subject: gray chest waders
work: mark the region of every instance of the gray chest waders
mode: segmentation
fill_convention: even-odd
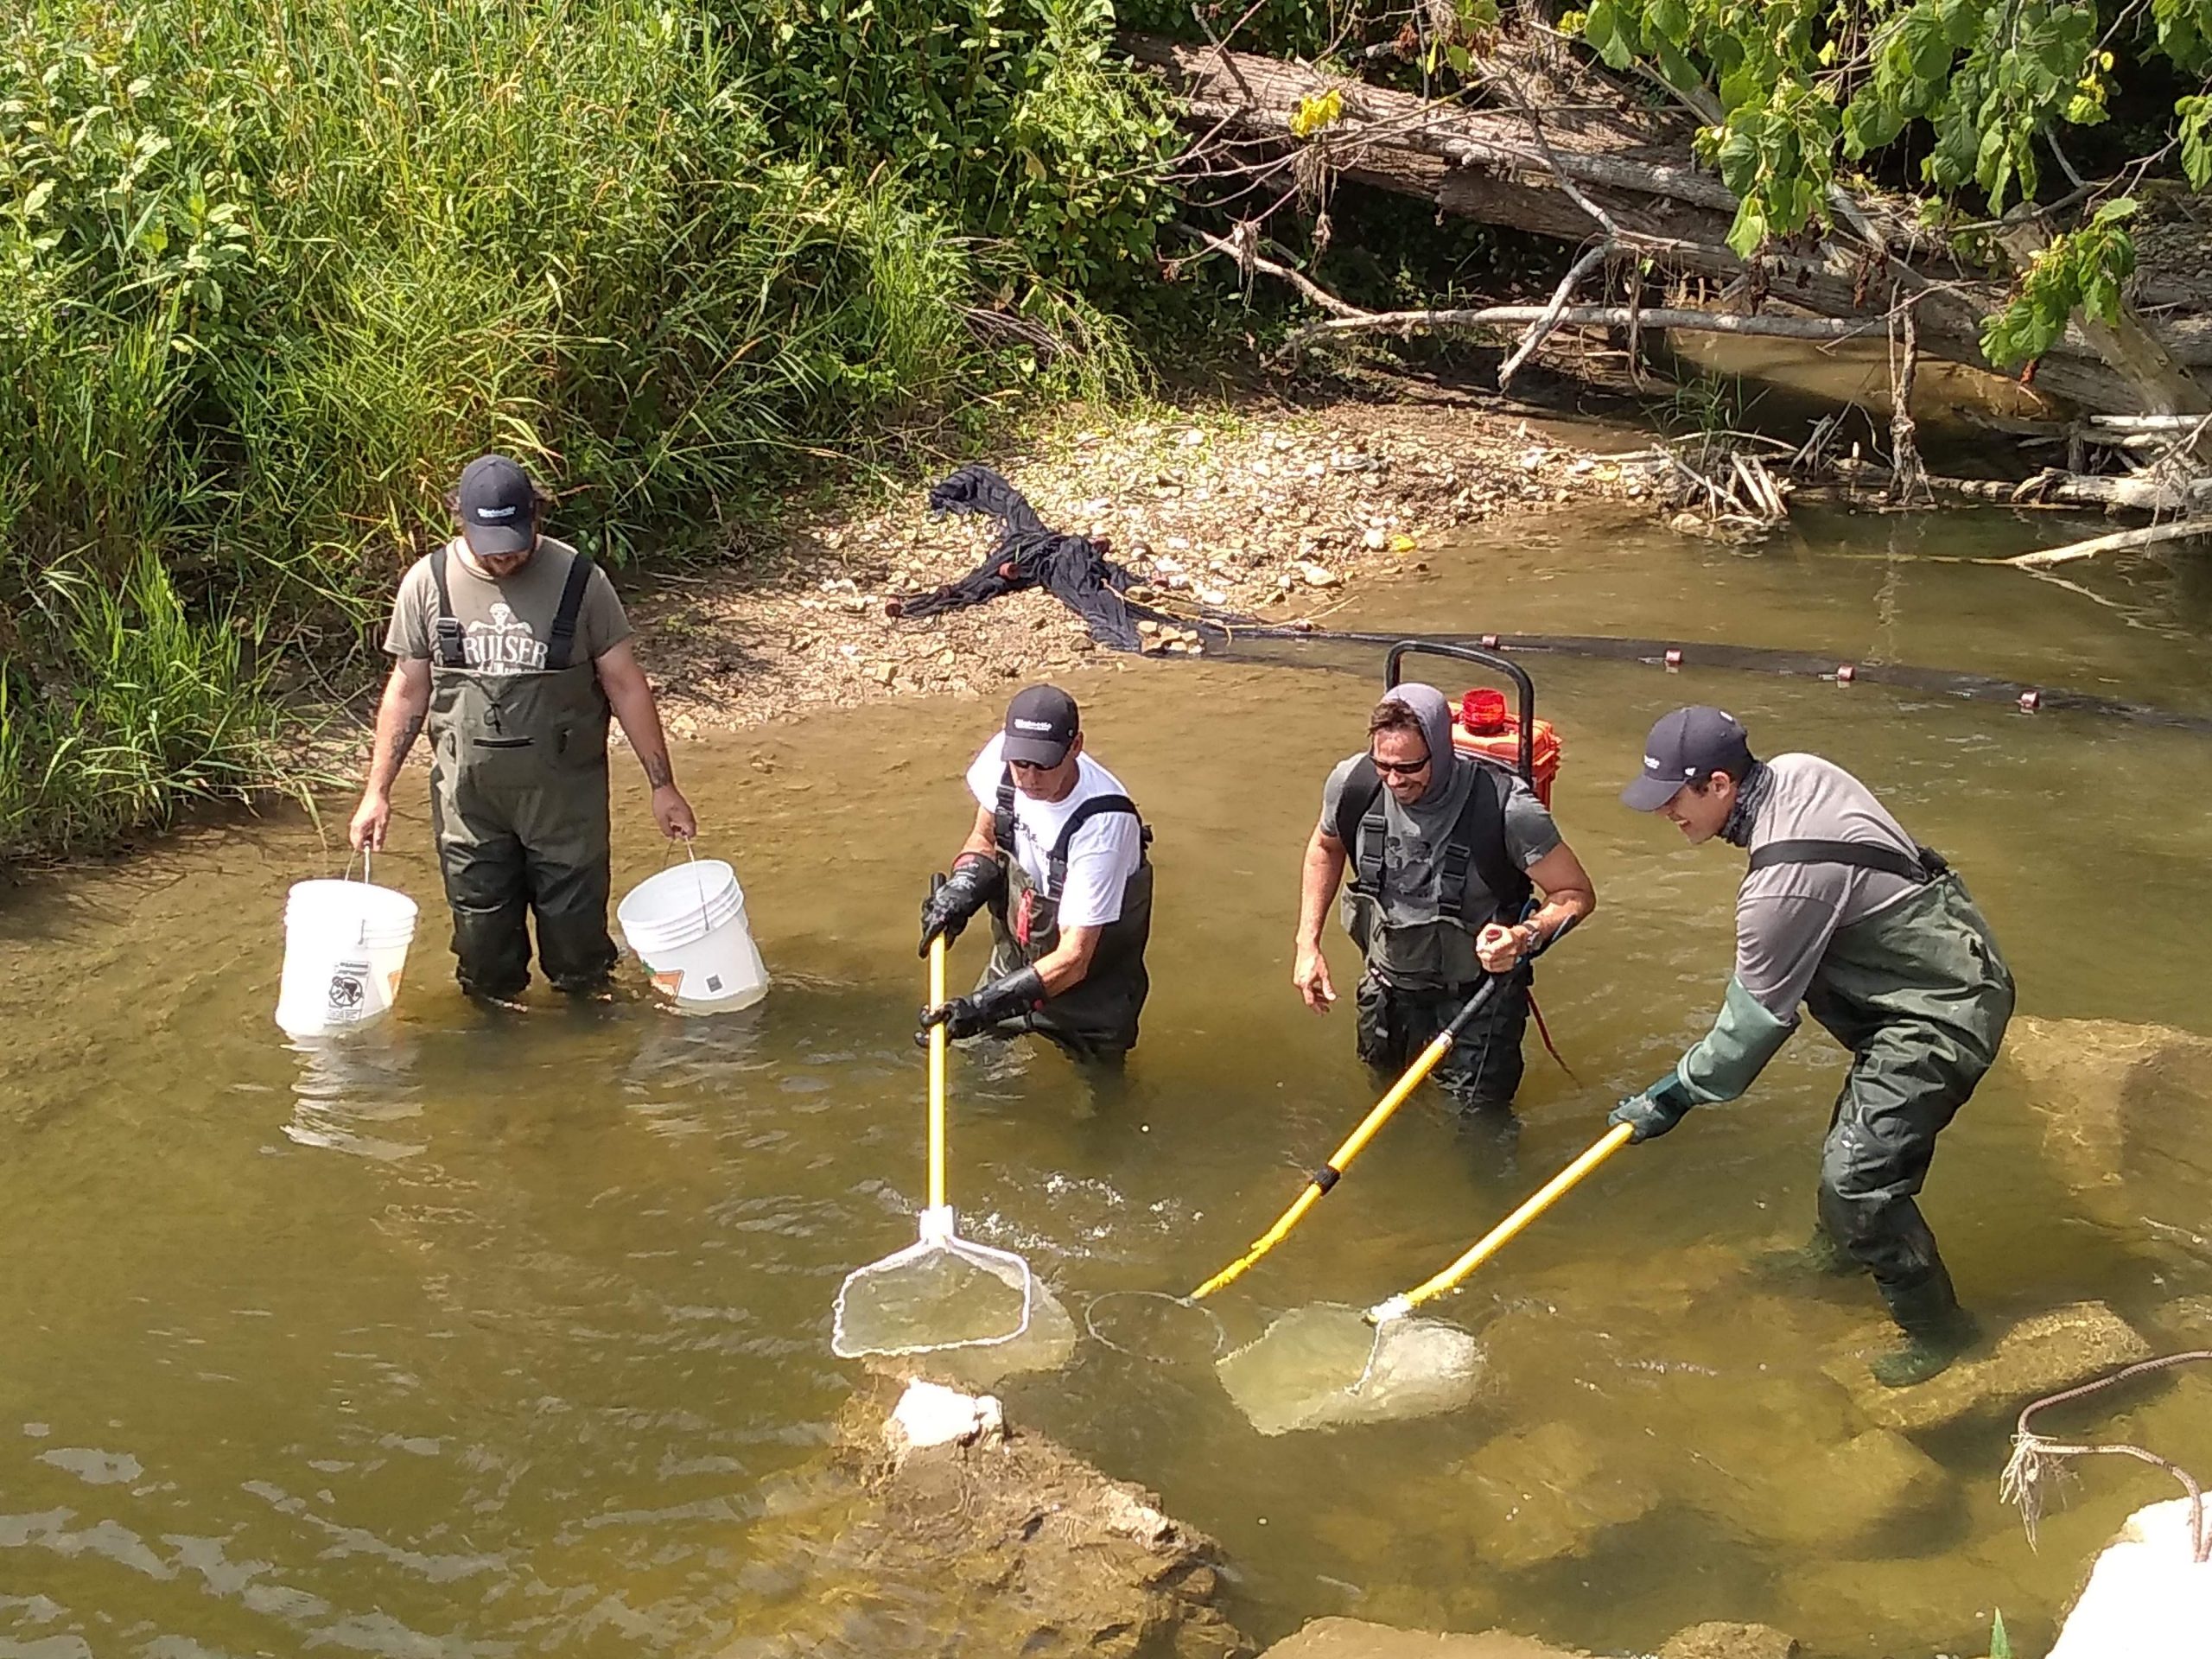
[[[1350,879],[1340,906],[1341,921],[1365,959],[1367,969],[1355,992],[1359,1057],[1377,1072],[1395,1074],[1409,1065],[1462,1008],[1484,972],[1473,950],[1476,934],[1492,919],[1510,925],[1519,919],[1535,890],[1528,875],[1514,867],[1505,843],[1503,810],[1510,779],[1498,769],[1479,761],[1465,802],[1453,823],[1437,864],[1436,920],[1393,924],[1385,899],[1398,878],[1387,864],[1388,804],[1372,760],[1362,760],[1348,777],[1331,831],[1348,850]],[[1463,1111],[1489,1111],[1510,1107],[1522,1076],[1522,1041],[1530,1004],[1525,975],[1503,986],[1431,1074],[1438,1087]],[[1467,915],[1467,879],[1471,871],[1492,896],[1494,909],[1479,916]]]
[[[1103,928],[1084,979],[1007,1024],[1007,1029],[1031,1031],[1047,1038],[1079,1059],[1110,1061],[1134,1047],[1149,984],[1144,957],[1150,933],[1154,870],[1147,851],[1125,884],[1119,917]],[[1135,804],[1124,796],[1100,796],[1085,802],[1071,816],[1047,857],[1048,880],[1042,887],[1033,882],[1014,853],[1014,786],[1010,768],[1001,776],[995,816],[996,852],[1007,876],[1005,895],[991,904],[995,947],[985,980],[997,979],[1035,963],[1058,946],[1060,938],[1058,907],[1065,890],[1068,851],[1077,831],[1092,818],[1109,812],[1138,816]],[[1142,841],[1148,850],[1152,831],[1142,828]]]
[[[512,999],[528,983],[531,951],[524,912],[535,912],[540,969],[558,989],[587,991],[604,983],[617,958],[606,919],[610,885],[607,738],[611,711],[591,662],[571,663],[576,623],[592,566],[579,554],[572,562],[541,671],[496,674],[468,667],[448,585],[447,548],[432,556],[439,607],[431,658],[432,809],[461,987],[471,995]]]
[[[1949,1277],[1915,1198],[1924,1181],[1936,1137],[1970,1096],[1994,1059],[2014,1005],[2013,980],[1986,922],[1959,878],[1939,855],[1923,849],[1916,859],[1888,847],[1852,842],[1784,842],[1761,848],[1751,857],[1753,870],[1783,862],[1832,862],[1885,871],[1917,882],[1915,892],[1834,934],[1805,995],[1808,1012],[1853,1053],[1852,1069],[1838,1099],[1822,1150],[1819,1198],[1821,1229],[1874,1278],[1894,1318],[1909,1333],[1941,1326],[1957,1310]]]

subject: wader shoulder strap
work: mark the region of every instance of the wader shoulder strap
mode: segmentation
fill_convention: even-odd
[[[462,631],[452,606],[448,572],[450,544],[442,545],[431,556],[431,568],[437,603],[433,631],[433,659],[441,666],[457,670],[467,666]]]
[[[1064,892],[1069,851],[1076,833],[1092,818],[1109,813],[1122,813],[1139,819],[1141,848],[1148,847],[1153,836],[1149,827],[1143,824],[1135,804],[1126,796],[1116,794],[1094,797],[1080,804],[1069,817],[1048,856],[1048,890],[1046,897],[1057,900]]]
[[[1503,802],[1510,783],[1498,768],[1474,760],[1478,773],[1447,840],[1440,875],[1439,914],[1465,925],[1466,875],[1471,867],[1497,903],[1498,913],[1517,915],[1534,889],[1527,875],[1512,867],[1503,839]],[[1332,830],[1351,852],[1353,890],[1380,895],[1387,829],[1381,779],[1369,758],[1362,757],[1347,778]]]
[[[1499,767],[1477,760],[1478,775],[1448,840],[1442,864],[1439,912],[1470,927],[1489,918],[1471,918],[1465,914],[1467,874],[1471,865],[1495,901],[1497,915],[1516,918],[1533,892],[1533,883],[1510,860],[1504,837],[1504,804],[1510,781]]]
[[[550,671],[569,668],[580,613],[594,568],[590,561],[581,552],[573,554],[548,643],[545,667]]]
[[[1751,853],[1748,869],[1756,871],[1785,864],[1830,863],[1885,873],[1917,884],[1933,880],[1948,872],[1949,865],[1938,852],[1918,846],[1916,856],[1885,844],[1865,842],[1793,840],[1769,842]]]
[[[1014,815],[1016,791],[1011,766],[1003,768],[997,791],[994,816],[994,840],[998,850],[1010,859],[1015,855]]]
[[[1387,830],[1382,810],[1382,780],[1369,755],[1361,755],[1347,777],[1330,830],[1350,854],[1351,881],[1355,890],[1379,893],[1382,880],[1383,838]]]

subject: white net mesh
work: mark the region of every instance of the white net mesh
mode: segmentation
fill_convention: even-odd
[[[1321,1303],[1280,1317],[1258,1339],[1217,1361],[1217,1371],[1236,1405],[1263,1435],[1450,1413],[1471,1402],[1480,1392],[1486,1361],[1480,1344],[1465,1331],[1440,1321],[1402,1318],[1370,1326],[1360,1308]]]
[[[842,1357],[928,1353],[943,1350],[1006,1344],[1023,1335],[1030,1322],[1036,1289],[1026,1262],[1012,1252],[975,1244],[931,1225],[925,1214],[924,1236],[917,1244],[849,1274],[842,1286],[833,1312],[833,1351]]]

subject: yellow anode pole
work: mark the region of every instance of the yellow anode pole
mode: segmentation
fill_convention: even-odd
[[[1377,1306],[1367,1316],[1372,1324],[1397,1317],[1455,1287],[1633,1136],[1633,1126],[1620,1123],[1555,1176],[1452,1264],[1416,1287]]]
[[[1316,1202],[1325,1196],[1357,1154],[1447,1053],[1455,1039],[1456,1026],[1439,1034],[1337,1149],[1322,1169],[1270,1228],[1240,1257],[1192,1292],[1192,1300],[1202,1299],[1237,1279],[1282,1240]]]
[[[945,1151],[948,1039],[945,1023],[941,1020],[930,1027],[928,1060],[929,1122],[929,1205],[934,1211],[946,1205]],[[946,942],[941,932],[931,940],[929,960],[929,1007],[935,1009],[945,1001]]]

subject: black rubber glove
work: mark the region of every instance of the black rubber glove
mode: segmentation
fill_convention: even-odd
[[[1639,1143],[1664,1135],[1675,1127],[1695,1103],[1675,1073],[1670,1072],[1639,1094],[1623,1099],[1608,1116],[1609,1125],[1629,1124],[1633,1131],[1631,1143]]]
[[[994,1027],[1007,1017],[1042,1005],[1048,995],[1043,978],[1033,966],[981,987],[976,991],[921,1011],[922,1035],[933,1026],[943,1023],[950,1038],[959,1039],[976,1035]]]
[[[937,885],[921,906],[922,931],[918,955],[927,957],[932,939],[942,934],[949,945],[959,937],[969,919],[1003,890],[1005,873],[997,860],[987,855],[969,851],[956,860],[950,875]]]

